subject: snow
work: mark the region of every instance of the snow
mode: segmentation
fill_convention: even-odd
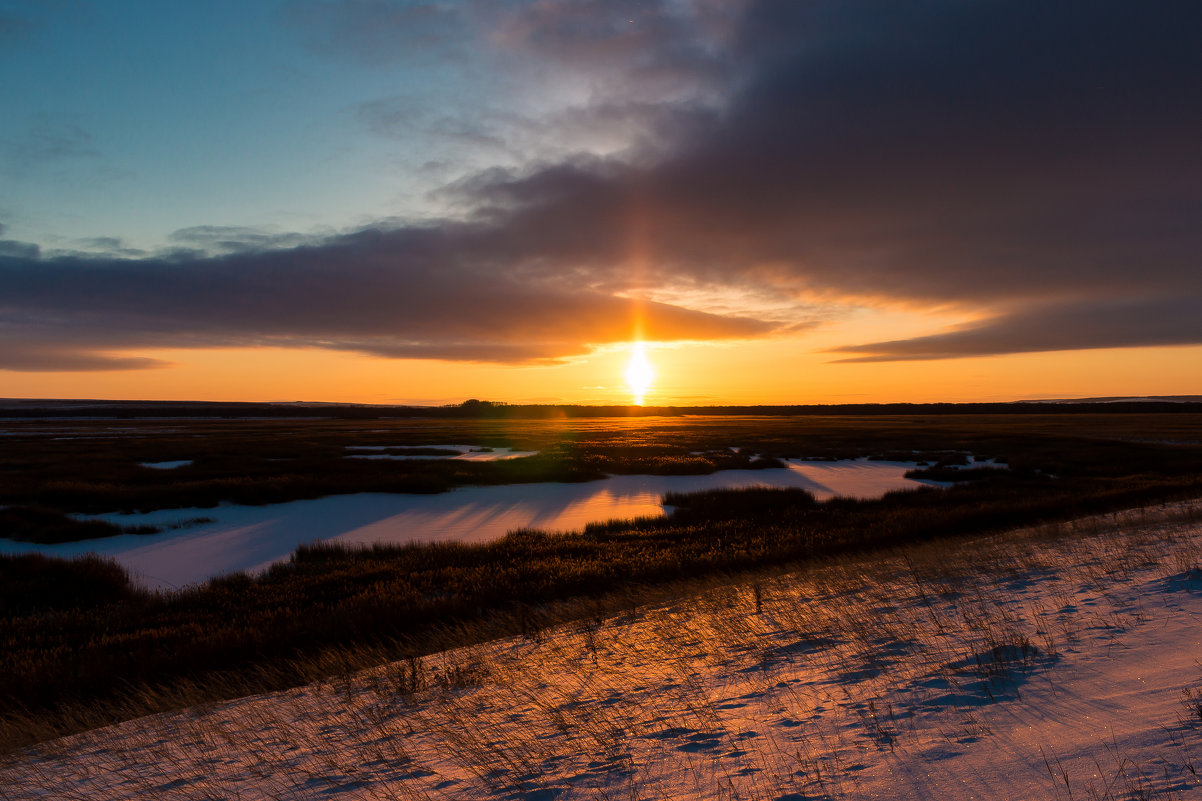
[[[664,515],[661,498],[665,493],[752,486],[802,487],[821,499],[836,496],[877,497],[890,490],[919,487],[922,483],[904,478],[912,463],[852,460],[841,462],[789,462],[787,469],[733,470],[698,476],[625,475],[587,483],[540,483],[461,488],[442,494],[422,495],[360,493],[262,506],[221,505],[215,508],[168,509],[138,514],[105,514],[98,517],[118,525],[171,527],[203,517],[211,519],[154,535],[128,535],[45,546],[0,539],[0,553],[37,552],[65,557],[94,552],[117,559],[144,585],[157,588],[176,588],[229,572],[262,570],[274,562],[286,559],[299,545],[323,539],[353,544],[399,543],[452,540],[477,543],[498,538],[515,529],[536,528],[552,531],[576,531],[591,522]]]
[[[1202,682],[1202,571],[1198,566],[1202,508],[1181,506],[984,539],[931,543],[888,554],[840,560],[748,584],[719,586],[689,598],[436,655],[416,663],[399,663],[315,685],[125,723],[19,753],[0,769],[5,799],[244,799],[598,799],[1096,799],[1197,797],[1202,788],[1195,771],[1202,762],[1202,724],[1195,707]]]

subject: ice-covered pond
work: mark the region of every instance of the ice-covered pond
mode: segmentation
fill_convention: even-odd
[[[223,505],[206,509],[170,509],[141,514],[100,516],[114,523],[168,526],[200,517],[210,521],[149,536],[128,535],[76,543],[42,546],[0,539],[0,553],[37,552],[65,556],[94,552],[113,557],[149,587],[178,587],[228,572],[261,569],[290,555],[298,545],[319,540],[332,540],[346,543],[402,543],[450,540],[469,542],[489,541],[521,527],[566,531],[579,530],[591,522],[665,514],[660,502],[664,493],[753,486],[798,487],[810,490],[819,500],[833,496],[878,497],[891,490],[917,487],[924,483],[903,477],[914,463],[857,460],[836,462],[789,461],[784,469],[731,470],[698,476],[625,475],[587,483],[541,483],[461,488],[437,495],[369,494],[343,495],[264,506]]]

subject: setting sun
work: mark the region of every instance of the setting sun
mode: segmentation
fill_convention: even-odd
[[[646,355],[645,346],[641,341],[633,345],[632,352],[625,374],[628,387],[634,396],[633,401],[636,405],[642,405],[646,394],[652,383],[654,376],[654,371]]]

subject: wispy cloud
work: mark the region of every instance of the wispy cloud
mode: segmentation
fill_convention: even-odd
[[[113,165],[97,146],[91,133],[69,114],[40,114],[31,120],[23,135],[0,142],[0,170],[11,176],[22,178],[47,174],[75,174],[85,179],[106,181],[131,177],[132,173]]]
[[[7,12],[0,12],[0,48],[9,47],[24,43],[29,39],[35,28],[34,24],[24,17]]]
[[[1197,296],[1181,298],[1161,298],[1057,304],[1005,314],[981,323],[950,332],[904,340],[890,341],[840,347],[832,352],[847,355],[840,362],[870,362],[924,360],[1058,350],[1077,350],[1115,347],[1192,345],[1202,342],[1202,317]]]
[[[169,366],[169,362],[145,357],[112,355],[78,348],[70,345],[62,346],[41,343],[13,342],[0,338],[0,370],[27,372],[76,372],[142,370]]]
[[[179,229],[168,236],[171,243],[187,248],[194,248],[206,254],[237,253],[257,252],[298,247],[304,245],[316,245],[322,241],[321,237],[291,232],[268,231],[247,226],[221,226],[207,225]]]
[[[53,251],[48,255],[59,256],[106,256],[118,258],[141,258],[151,255],[148,251],[128,246],[121,237],[86,237],[77,239],[71,243],[79,249],[61,249]]]

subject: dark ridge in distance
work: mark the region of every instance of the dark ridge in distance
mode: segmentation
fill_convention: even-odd
[[[166,418],[282,418],[341,419],[438,418],[535,419],[609,417],[690,416],[895,416],[908,415],[1095,414],[1202,413],[1200,395],[1140,398],[970,403],[891,403],[683,406],[567,405],[511,404],[473,399],[460,404],[436,407],[339,403],[97,400],[0,399],[0,418],[15,419],[70,418],[111,419]]]
[[[1053,404],[1096,403],[1100,404],[1129,403],[1167,402],[1178,403],[1197,403],[1202,402],[1202,395],[1178,395],[1174,396],[1115,396],[1080,398],[1027,400],[1023,402]]]

